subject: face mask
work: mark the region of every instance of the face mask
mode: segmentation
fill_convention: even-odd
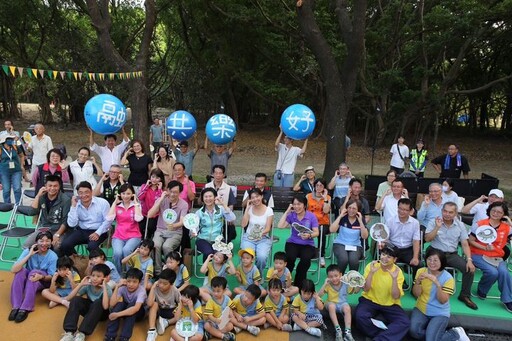
[[[13,146],[14,144],[14,140],[12,139],[6,139],[5,143],[7,144],[5,145]]]
[[[449,187],[447,186],[442,186],[442,188],[443,192],[447,192],[449,189]]]

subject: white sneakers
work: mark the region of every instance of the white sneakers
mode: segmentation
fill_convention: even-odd
[[[156,328],[158,335],[162,335],[165,333],[165,329],[169,326],[169,321],[166,319],[159,316],[157,320],[156,327]]]
[[[156,341],[157,337],[157,331],[153,329],[154,330],[148,330],[147,335],[146,341]]]
[[[455,327],[451,329],[455,331],[456,331],[459,336],[459,341],[470,341],[470,339],[463,328],[464,327]]]

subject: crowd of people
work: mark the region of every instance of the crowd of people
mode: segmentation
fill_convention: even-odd
[[[502,191],[497,189],[460,208],[451,179],[470,172],[467,160],[452,144],[447,154],[430,161],[441,176],[439,183],[432,183],[417,212],[401,179],[404,172],[423,177],[428,158],[422,139],[410,153],[401,136],[391,150],[392,158],[386,181],[379,186],[375,206],[389,230],[389,236],[375,244],[375,253],[368,262],[365,256],[370,247],[370,204],[364,196],[362,181],[353,176],[348,165],[343,162],[329,181],[317,177],[314,167],[309,167],[295,184],[295,162],[307,152],[307,139],[301,148],[293,146],[293,140],[280,133],[275,142],[277,161],[273,187],[288,187],[297,193],[279,220],[274,222],[274,201],[264,173],[256,173],[253,187],[244,194],[241,219],[242,235],[235,254],[231,242],[236,238],[235,213],[236,195],[226,181],[228,161],[235,151],[235,142],[230,147],[215,145],[208,153],[211,163],[210,179],[199,195],[200,208],[193,210],[197,187],[192,178],[194,158],[199,149],[195,135],[193,149],[186,140],[170,147],[163,144],[163,127],[156,119],[149,132],[156,155],[149,156],[142,141],[129,139],[125,131],[119,145],[115,135],[104,135],[104,146],[96,145],[92,130],[88,147],[80,147],[76,161],[67,164],[62,150],[54,147],[40,123],[26,149],[9,120],[0,134],[1,149],[0,168],[4,202],[11,203],[11,189],[17,204],[21,199],[21,180],[28,179],[26,153],[32,153],[31,179],[36,195],[31,207],[34,214],[40,213],[39,229],[27,238],[20,256],[13,266],[10,321],[23,322],[34,309],[36,294],[41,291],[51,308],[61,304],[67,308],[63,323],[64,334],[61,341],[83,340],[93,333],[100,320],[108,320],[105,340],[129,340],[136,321],[148,318],[147,340],[152,341],[184,317],[199,326],[191,340],[202,340],[204,336],[233,341],[242,330],[258,336],[261,328],[274,328],[287,332],[302,330],[314,336],[321,336],[326,315],[334,325],[337,340],[352,341],[352,315],[347,295],[363,291],[354,313],[356,325],[363,334],[375,340],[400,340],[406,335],[425,340],[469,340],[462,326],[447,329],[450,312],[450,296],[455,293],[455,281],[447,266],[462,272],[462,285],[458,299],[471,309],[479,309],[471,297],[475,268],[483,272],[477,287],[477,296],[485,300],[492,285],[497,281],[505,309],[512,313],[512,280],[505,261],[511,252],[507,247],[512,225]],[[191,283],[191,270],[184,263],[184,251],[191,248],[191,240],[204,259],[199,272],[205,275],[205,283],[200,287]],[[82,279],[75,269],[71,257],[80,245],[85,245],[89,256],[89,264]],[[326,280],[318,290],[307,274],[314,259],[326,270]],[[347,271],[359,271],[361,262],[366,263],[362,275],[365,279],[363,287],[350,287],[343,278]],[[274,228],[291,230],[282,250],[272,250]],[[498,236],[492,243],[483,243],[476,234],[479,226],[491,226]],[[401,306],[401,298],[407,290],[418,300],[410,318]],[[475,215],[470,233],[457,216],[459,211]],[[328,234],[333,234],[333,264],[326,265],[326,247]],[[185,225],[185,216],[192,212],[197,216],[198,228],[190,231]],[[101,247],[110,235],[112,240],[113,260],[108,260]],[[185,340],[174,328],[170,340]],[[229,289],[227,280],[231,275],[239,285]],[[222,313],[228,305],[231,309],[227,324]],[[66,183],[74,190],[70,196],[62,192]],[[123,166],[129,167],[130,176],[125,180],[122,174]],[[423,256],[422,242],[431,243]],[[101,165],[90,155],[96,153]],[[410,278],[404,275],[407,269],[412,273]],[[381,326],[375,318],[384,318]],[[343,324],[337,319],[343,314]]]

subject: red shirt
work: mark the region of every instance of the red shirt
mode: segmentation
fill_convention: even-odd
[[[471,252],[472,254],[483,255],[490,257],[498,257],[500,258],[504,256],[504,251],[503,249],[508,242],[508,236],[510,233],[510,226],[504,222],[501,222],[499,226],[495,228],[497,233],[497,238],[492,244],[494,248],[493,250],[484,250],[470,245]],[[477,226],[490,225],[489,218],[477,222]],[[477,240],[476,239],[476,243],[484,246],[488,245]]]

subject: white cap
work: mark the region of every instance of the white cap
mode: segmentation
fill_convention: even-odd
[[[15,137],[15,136],[8,133],[4,131],[5,132],[0,133],[0,144],[5,143],[6,139],[10,138],[14,139]]]
[[[498,189],[492,189],[489,193],[488,197],[489,196],[494,195],[498,197],[499,198],[503,199],[504,198],[504,194],[502,190]]]

